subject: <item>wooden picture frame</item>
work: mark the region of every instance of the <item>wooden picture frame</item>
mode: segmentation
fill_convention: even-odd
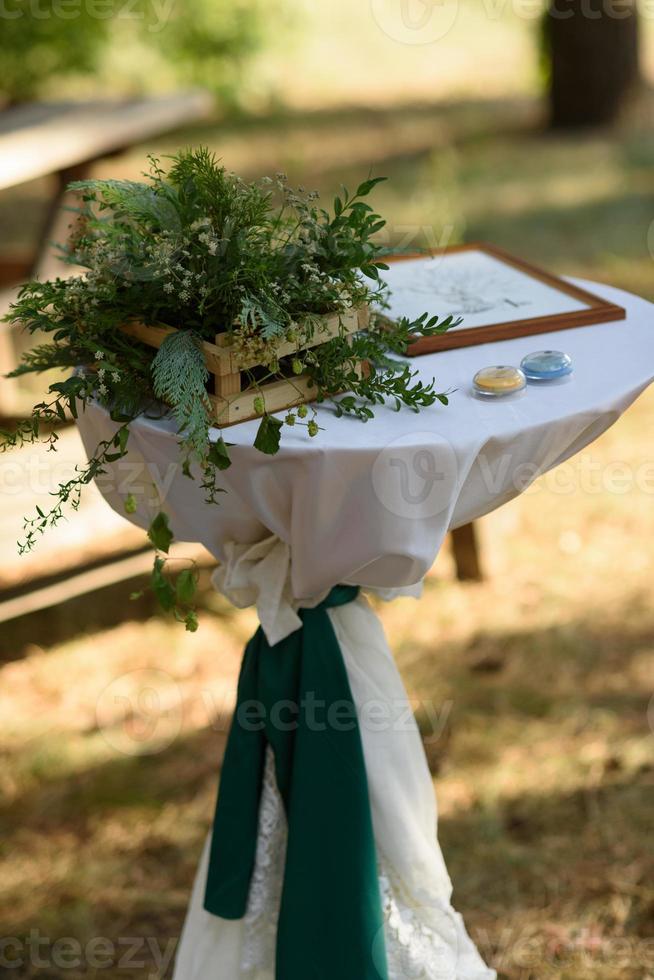
[[[462,325],[440,336],[428,338],[419,338],[411,344],[407,352],[410,357],[433,352],[594,324],[625,319],[626,313],[624,309],[587,291],[510,254],[499,247],[480,242],[416,253],[391,256],[384,260],[392,263],[466,252],[480,252],[559,292],[583,304],[585,308],[569,312],[507,320],[480,326],[466,327]],[[431,312],[447,316],[448,310],[429,310],[428,300],[424,308]]]

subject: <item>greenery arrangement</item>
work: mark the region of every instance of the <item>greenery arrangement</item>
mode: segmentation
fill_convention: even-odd
[[[166,173],[154,158],[146,181],[85,181],[72,185],[82,196],[69,242],[62,249],[63,260],[85,269],[85,274],[24,285],[7,318],[49,338],[26,353],[12,376],[60,368],[73,370],[70,376],[49,386],[52,399],[35,405],[30,417],[0,437],[0,450],[41,440],[56,449],[57,423],[76,416],[92,398],[104,405],[117,425],[115,436],[99,445],[87,464],[59,486],[53,506],[26,521],[21,551],[32,549],[41,533],[62,519],[66,505],[77,508],[83,488],[128,452],[131,423],[142,414],[170,412],[177,424],[184,475],[199,480],[209,501],[219,502],[221,472],[230,466],[229,445],[221,436],[211,439],[212,411],[202,344],[224,334],[244,360],[256,356],[258,367],[244,372],[261,419],[253,445],[265,454],[277,453],[284,425],[306,427],[311,438],[320,433],[315,407],[303,403],[280,418],[266,411],[265,383],[271,379],[307,375],[317,403],[331,398],[337,415],[351,414],[365,422],[374,417],[375,406],[389,402],[398,410],[404,405],[416,411],[437,401],[447,405],[447,395],[416,379],[409,366],[388,355],[404,353],[411,336],[441,334],[453,321],[429,316],[395,321],[373,313],[366,328],[348,336],[344,329],[327,342],[306,348],[325,314],[340,317],[364,306],[383,310],[387,296],[380,276],[385,250],[373,240],[385,223],[365,199],[382,177],[366,179],[351,195],[344,187],[330,211],[319,205],[317,193],[291,188],[283,174],[249,184],[226,170],[208,150],[201,148],[178,153]],[[193,630],[197,625],[193,604],[196,576],[193,567],[171,576],[165,556],[173,539],[166,514],[159,511],[148,532],[157,551],[152,582],[160,603]],[[150,326],[165,324],[176,328],[156,350],[120,329],[133,319]],[[127,497],[125,509],[135,511],[135,501]],[[280,347],[293,350],[280,358]]]

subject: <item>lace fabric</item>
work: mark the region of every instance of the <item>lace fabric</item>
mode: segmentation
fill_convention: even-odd
[[[397,874],[381,855],[379,863],[379,881],[384,913],[385,946],[390,980],[492,980],[495,974],[484,966],[465,931],[461,918],[452,907],[438,898],[417,904]],[[268,749],[259,819],[259,834],[255,866],[246,915],[243,921],[244,933],[241,961],[241,980],[274,980],[276,930],[282,891],[287,831],[283,805],[275,780],[273,755]],[[473,955],[471,969],[462,970],[462,963]]]
[[[254,872],[251,881],[248,906],[244,920],[244,937],[241,964],[242,978],[249,980],[263,980],[274,975],[276,932],[281,899],[286,849],[287,829],[283,803],[276,785],[272,750],[268,749],[267,753],[259,817],[259,828]]]

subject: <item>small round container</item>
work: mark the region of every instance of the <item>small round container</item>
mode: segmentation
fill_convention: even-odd
[[[526,355],[521,362],[521,367],[527,379],[533,382],[543,382],[561,379],[571,374],[573,369],[572,360],[569,355],[561,351],[549,350],[542,350]]]
[[[484,397],[493,398],[504,397],[518,392],[524,389],[526,385],[526,378],[522,370],[513,366],[497,365],[483,368],[474,375],[473,382],[473,388],[476,394]]]

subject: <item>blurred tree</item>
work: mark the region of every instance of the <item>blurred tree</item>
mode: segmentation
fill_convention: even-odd
[[[279,11],[275,2],[260,0],[232,0],[228,3],[211,0],[185,0],[184,4],[177,4],[172,12],[171,19],[153,36],[153,40],[180,79],[212,89],[224,103],[239,104],[239,87],[247,60],[265,42],[267,30]]]
[[[40,93],[45,83],[53,77],[93,71],[108,36],[108,20],[92,15],[93,8],[83,4],[67,10],[58,0],[42,0],[36,5],[28,0],[2,0],[0,43],[0,100],[9,104],[30,100]]]
[[[545,18],[544,31],[549,82],[550,119],[552,127],[576,127],[609,123],[615,119],[639,78],[639,33],[636,0],[550,0],[550,6]]]
[[[217,0],[188,0],[172,4],[154,4],[149,0],[136,0],[127,4],[122,0],[0,0],[0,102],[12,104],[63,91],[62,81],[82,75],[98,75],[85,86],[85,91],[105,88],[109,79],[114,93],[153,91],[183,82],[198,84],[215,92],[224,103],[237,103],[247,60],[263,43],[272,20],[278,24],[282,0],[232,0],[228,3]]]

